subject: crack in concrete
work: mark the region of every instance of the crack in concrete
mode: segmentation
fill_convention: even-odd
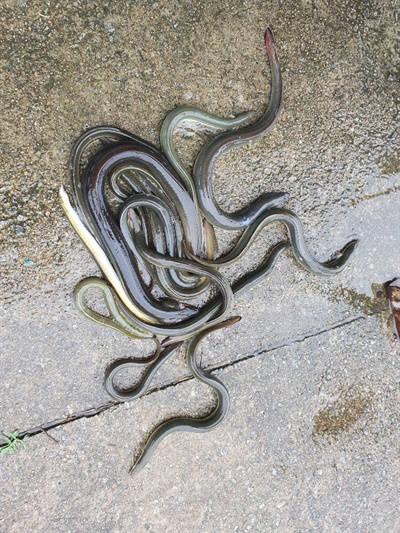
[[[205,369],[211,372],[224,369],[278,349],[284,347],[303,342],[308,339],[345,326],[357,321],[367,319],[366,315],[361,313],[343,320],[282,341],[278,342],[249,354],[244,355],[224,363],[220,363],[206,367]],[[18,434],[18,438],[31,437],[84,418],[91,418],[120,405],[125,402],[114,402],[110,401],[97,407],[87,409],[73,413],[69,415],[23,431]],[[190,374],[186,374],[177,380],[167,382],[163,384],[149,388],[141,397],[176,386],[181,383],[195,378]],[[0,450],[8,445],[6,442],[0,444]]]
[[[221,370],[233,366],[237,364],[278,349],[284,347],[299,343],[309,338],[317,336],[327,332],[344,326],[359,320],[362,320],[367,318],[366,314],[361,313],[354,316],[306,333],[278,342],[249,354],[244,355],[224,363],[219,363],[205,367],[204,369],[211,372]],[[191,374],[187,374],[172,382],[170,381],[154,387],[149,388],[143,396],[172,387],[184,381],[187,381],[194,378]]]

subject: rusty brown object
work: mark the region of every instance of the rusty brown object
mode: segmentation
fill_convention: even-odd
[[[398,340],[400,340],[400,278],[397,278],[388,284],[386,287],[387,294],[389,299],[390,307],[393,318]]]

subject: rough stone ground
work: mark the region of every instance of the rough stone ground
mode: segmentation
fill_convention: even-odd
[[[269,95],[269,76],[262,39],[266,25],[273,29],[282,66],[285,94],[284,109],[276,128],[263,140],[223,157],[216,168],[215,190],[221,204],[234,211],[266,190],[288,190],[291,194],[289,205],[304,221],[310,248],[323,260],[357,235],[361,242],[348,268],[335,278],[320,279],[300,269],[287,252],[271,275],[236,303],[235,312],[244,318],[238,325],[210,336],[202,345],[203,364],[213,366],[230,391],[232,404],[228,417],[217,430],[203,435],[177,433],[165,439],[144,471],[130,478],[127,473],[134,454],[149,431],[168,415],[204,413],[214,402],[209,392],[192,381],[182,381],[187,371],[179,356],[155,379],[152,393],[132,403],[114,406],[91,418],[80,417],[49,431],[56,443],[42,433],[27,440],[27,448],[0,458],[0,531],[121,532],[400,532],[399,390],[400,376],[399,344],[393,337],[386,300],[376,296],[383,283],[400,275],[400,178],[396,167],[398,146],[398,73],[396,30],[400,13],[396,0],[335,1],[279,1],[61,2],[3,0],[0,8],[1,172],[1,321],[0,430],[9,435],[16,428],[22,431],[108,403],[102,384],[104,369],[113,359],[151,348],[83,320],[73,305],[72,291],[78,280],[97,272],[93,261],[69,226],[58,203],[58,185],[68,185],[67,160],[73,142],[85,128],[102,124],[116,125],[157,143],[162,118],[177,105],[190,104],[227,117],[252,108],[261,114]],[[279,226],[268,228],[236,269],[230,272],[233,278],[249,270],[284,232]],[[200,130],[176,137],[184,160],[190,165],[207,136]],[[220,235],[227,247],[232,236]]]

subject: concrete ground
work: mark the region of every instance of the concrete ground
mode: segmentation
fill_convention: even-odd
[[[0,431],[10,436],[11,431],[56,426],[28,439],[26,448],[0,458],[0,531],[115,532],[400,532],[399,384],[400,380],[399,341],[395,339],[382,284],[400,275],[400,182],[397,164],[399,80],[396,33],[400,11],[396,0],[324,1],[161,1],[157,2],[4,0],[0,7],[1,83],[0,221],[1,317]],[[203,365],[212,367],[229,389],[232,403],[228,418],[215,430],[206,434],[176,433],[163,441],[146,468],[135,477],[127,474],[134,455],[150,430],[161,420],[178,414],[203,414],[214,405],[210,392],[187,377],[182,357],[176,356],[155,379],[150,394],[127,404],[111,405],[102,385],[104,369],[113,359],[152,349],[149,344],[129,340],[78,315],[71,293],[78,281],[97,272],[95,264],[68,224],[57,199],[60,183],[68,187],[67,159],[74,140],[89,126],[115,124],[157,144],[162,118],[177,105],[191,104],[226,117],[254,108],[260,115],[268,100],[270,75],[263,46],[263,32],[268,25],[273,29],[283,73],[285,105],[277,126],[265,139],[222,157],[216,168],[215,190],[220,203],[233,211],[250,202],[265,190],[287,190],[292,195],[288,206],[303,219],[309,246],[321,261],[356,236],[361,242],[347,269],[333,279],[318,278],[301,269],[287,251],[270,276],[236,302],[235,313],[243,316],[241,323],[211,335],[202,345]],[[277,224],[264,231],[242,262],[228,272],[233,278],[251,269],[285,232]],[[194,129],[176,138],[183,158],[190,165],[208,134]],[[221,240],[228,247],[230,237],[223,233]]]

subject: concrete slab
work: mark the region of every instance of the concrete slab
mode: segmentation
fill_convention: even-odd
[[[192,382],[177,385],[114,409],[89,420],[83,419],[52,431],[59,444],[54,444],[44,435],[33,438],[25,451],[2,460],[3,531],[17,531],[23,523],[39,531],[168,531],[259,531],[396,531],[400,524],[397,511],[399,453],[398,385],[400,373],[398,352],[388,349],[378,320],[371,318],[317,335],[301,343],[282,348],[226,368],[216,374],[231,391],[232,408],[224,423],[214,431],[203,435],[176,433],[161,443],[148,466],[135,477],[125,474],[145,434],[159,421],[178,412],[190,414],[199,413],[212,401],[209,393]]]
[[[188,373],[179,355],[155,378],[153,392],[140,400],[108,409],[98,416],[72,421],[49,432],[60,444],[56,444],[43,434],[28,439],[26,449],[1,458],[0,532],[20,529],[99,532],[140,531],[398,531],[398,419],[399,347],[391,337],[387,301],[376,297],[376,287],[399,275],[400,257],[398,143],[398,81],[395,27],[399,14],[395,1],[339,3],[311,2],[120,2],[108,3],[74,2],[54,5],[44,1],[5,0],[0,8],[2,63],[0,86],[2,106],[0,136],[1,203],[0,240],[1,332],[0,429],[8,435],[15,429],[25,430],[108,403],[102,384],[104,369],[114,358],[151,350],[151,345],[132,341],[83,319],[74,308],[71,292],[78,281],[97,272],[94,263],[69,226],[58,204],[57,190],[61,183],[68,185],[67,162],[72,143],[85,128],[102,124],[118,125],[157,144],[161,120],[176,105],[191,104],[227,117],[252,108],[261,113],[269,96],[269,74],[261,37],[266,26],[273,28],[283,72],[285,95],[283,112],[276,128],[263,140],[223,156],[216,167],[215,192],[222,205],[234,211],[267,190],[288,190],[291,194],[289,205],[303,220],[309,246],[322,261],[357,235],[361,242],[348,268],[336,278],[320,279],[300,269],[288,252],[281,257],[272,275],[237,301],[234,312],[244,317],[236,326],[216,333],[202,344],[202,359],[228,386],[233,403],[229,417],[217,430],[205,435],[175,434],[162,443],[148,467],[136,477],[126,475],[135,451],[156,422],[174,414],[202,414],[213,404],[210,393],[192,381],[178,384]],[[272,244],[284,236],[283,228],[276,224],[263,232],[244,259],[228,272],[233,279],[250,270]],[[208,135],[200,129],[176,138],[183,159],[189,166]],[[228,246],[233,237],[221,232],[222,246]]]

